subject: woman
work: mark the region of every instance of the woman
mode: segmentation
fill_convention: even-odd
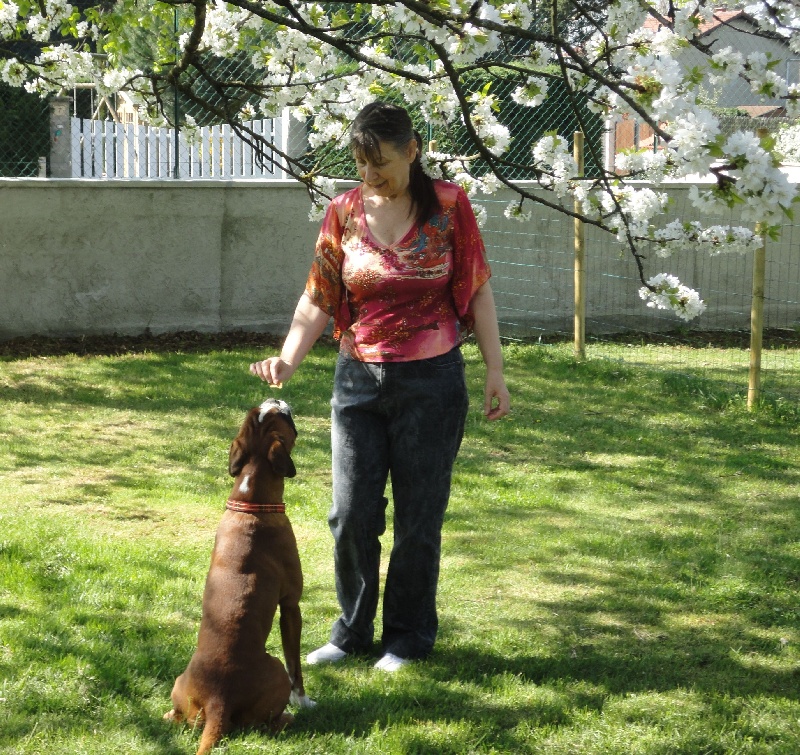
[[[452,469],[462,437],[468,402],[460,342],[473,329],[486,366],[484,414],[494,421],[509,411],[509,395],[504,381],[497,321],[484,247],[467,197],[457,185],[428,178],[420,163],[421,142],[405,109],[385,102],[372,102],[359,113],[351,126],[351,145],[362,184],[332,200],[322,227],[306,289],[299,302],[280,356],[250,365],[251,372],[270,384],[286,383],[333,316],[335,336],[341,340],[332,396],[332,444],[333,500],[328,520],[334,539],[336,590],[342,613],[333,626],[329,643],[308,655],[307,663],[330,663],[371,648],[379,593],[380,536],[385,530],[385,485],[390,476],[394,506],[394,538],[383,598],[382,657],[375,667],[390,671],[432,652],[438,628],[436,600],[443,520],[449,497]]]

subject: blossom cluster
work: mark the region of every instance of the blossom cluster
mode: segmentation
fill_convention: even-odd
[[[620,174],[630,174],[638,180],[649,180],[659,184],[663,179],[667,165],[668,153],[664,150],[642,149],[631,149],[618,152],[615,157],[615,165]]]
[[[570,152],[567,140],[556,134],[547,134],[535,143],[532,149],[534,163],[542,172],[538,179],[540,185],[553,191],[560,197],[566,196],[570,190],[571,184],[579,175],[578,167],[574,157]]]
[[[0,0],[0,39],[11,37],[15,32],[19,14],[19,6],[11,0]]]
[[[517,87],[512,94],[512,99],[519,104],[523,106],[532,108],[540,105],[545,101],[548,91],[548,84],[547,80],[541,77],[531,76],[522,84]]]
[[[510,132],[508,128],[497,120],[492,111],[499,108],[494,95],[483,95],[479,93],[473,93],[468,100],[475,104],[470,114],[470,120],[478,136],[489,151],[496,155],[503,154],[508,148],[510,141]]]
[[[759,22],[763,28],[767,29],[787,39],[791,50],[795,53],[800,53],[800,38],[797,33],[800,28],[800,9],[794,0],[762,0],[746,5],[744,11]]]
[[[777,156],[766,148],[761,139],[755,134],[739,131],[732,134],[721,144],[726,163],[720,172],[730,181],[701,192],[697,186],[692,186],[689,195],[694,204],[705,213],[714,213],[741,202],[740,218],[745,222],[773,225],[779,222],[782,217],[790,212],[790,208],[796,197],[796,192],[784,172],[780,170]]]
[[[794,125],[782,127],[777,133],[775,149],[782,157],[787,162],[791,162],[800,163],[800,124],[792,124]]]
[[[618,186],[616,191],[611,192],[605,191],[601,193],[601,201],[605,216],[605,221],[610,230],[616,230],[619,241],[624,241],[628,234],[635,237],[640,238],[647,235],[653,217],[662,213],[668,203],[668,195],[664,192],[657,192],[648,187],[636,189],[630,186]]]
[[[716,225],[705,227],[697,221],[682,222],[679,218],[672,221],[663,228],[655,229],[651,232],[651,237],[656,243],[656,255],[662,257],[668,257],[678,251],[705,251],[711,256],[723,254],[743,254],[754,251],[763,243],[759,235],[744,227]]]
[[[14,56],[0,58],[0,81],[14,87],[24,87],[27,91],[44,96],[85,83],[93,83],[101,94],[116,92],[130,83],[130,78],[139,74],[124,68],[109,70],[105,59],[82,48],[79,42],[90,39],[96,41],[101,38],[101,28],[96,24],[81,19],[77,9],[66,0],[50,0],[22,5],[11,0],[0,0],[0,40],[27,37],[40,45],[40,51],[32,60]],[[66,41],[53,42],[54,37],[64,39],[67,28],[72,28],[77,44]]]
[[[707,309],[704,301],[700,299],[698,292],[682,284],[676,276],[664,273],[660,273],[647,280],[647,286],[642,286],[639,290],[639,297],[646,301],[648,307],[661,310],[669,310],[673,312],[680,318],[688,322],[703,313]]]

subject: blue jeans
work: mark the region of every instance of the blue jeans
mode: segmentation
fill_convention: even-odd
[[[382,650],[408,659],[425,657],[432,651],[438,628],[436,601],[443,521],[449,497],[453,465],[462,439],[468,403],[463,357],[457,348],[442,356],[409,362],[363,363],[341,353],[337,363],[332,401],[333,504],[328,519],[334,542],[335,576],[337,595],[342,613],[333,626],[330,642],[347,652],[365,652],[372,646],[379,592],[380,536],[386,531],[386,483],[391,476],[394,511],[394,541],[384,588]]]

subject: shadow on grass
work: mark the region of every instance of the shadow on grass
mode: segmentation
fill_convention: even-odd
[[[10,472],[17,472],[16,485],[44,487],[44,502],[69,505],[102,500],[118,490],[140,493],[143,499],[150,491],[163,491],[166,477],[179,487],[216,493],[227,485],[227,451],[247,411],[275,392],[247,373],[248,360],[258,355],[237,354],[146,354],[84,360],[68,369],[31,370],[29,365],[18,374],[13,367],[5,384],[0,386],[0,401],[7,400],[8,419],[4,439],[10,452],[2,462]],[[292,405],[303,442],[298,447],[298,459],[324,457],[329,465],[330,448],[328,433],[317,430],[329,420],[329,394],[333,352],[323,345],[309,360],[309,368],[279,394]],[[55,469],[63,470],[62,477],[69,478],[60,495],[57,487],[44,485],[42,475]],[[87,470],[78,478],[73,475],[73,469]]]
[[[229,353],[189,354],[166,352],[82,359],[65,370],[42,363],[10,363],[6,370],[11,377],[11,387],[0,386],[0,395],[21,403],[45,407],[66,405],[148,412],[206,411],[210,408],[238,408],[243,413],[275,392],[249,373],[249,362],[264,357],[264,353],[238,351]],[[316,347],[302,369],[280,394],[303,415],[316,408],[305,398],[320,380],[326,385],[332,381],[335,353],[331,346],[323,344]],[[325,404],[321,410],[327,414],[330,408]]]
[[[490,426],[480,417],[482,371],[474,354],[468,359],[473,407],[457,473],[470,466],[503,485],[492,469],[498,463],[530,464],[585,473],[608,474],[646,496],[652,487],[674,491],[675,496],[712,496],[718,492],[721,471],[767,481],[778,475],[800,482],[800,471],[780,456],[779,447],[799,442],[783,423],[714,422],[714,411],[698,409],[698,402],[686,392],[668,391],[668,376],[651,376],[606,362],[576,363],[538,350],[514,353],[508,360],[508,379],[513,401],[513,418]],[[220,455],[211,461],[202,458],[195,443],[181,442],[182,426],[142,428],[147,439],[138,442],[132,429],[110,427],[108,442],[70,444],[57,452],[43,450],[36,437],[21,429],[12,431],[15,469],[28,469],[75,459],[75,463],[114,471],[116,479],[99,482],[98,495],[115,485],[139,489],[156,485],[157,474],[145,464],[132,468],[119,460],[160,447],[161,460],[149,458],[150,463],[188,466],[206,476],[216,476],[242,416],[270,392],[246,372],[247,362],[259,354],[250,355],[239,352],[216,354],[153,354],[101,359],[84,375],[52,373],[40,379],[29,375],[0,390],[0,397],[38,407],[58,406],[79,412],[82,406],[156,415],[184,411],[192,433],[200,434],[206,447],[213,445]],[[302,432],[304,421],[326,422],[329,416],[329,397],[335,352],[328,344],[316,348],[304,367],[280,395],[293,405]],[[593,457],[598,454],[619,459],[625,456],[652,458],[647,480],[637,465],[609,466]],[[299,454],[328,455],[328,433],[306,435]],[[685,419],[685,426],[660,426],[658,418],[669,414]],[[694,470],[690,487],[681,483],[689,466]],[[565,492],[577,482],[564,479],[555,482]],[[714,453],[693,453],[698,448]]]

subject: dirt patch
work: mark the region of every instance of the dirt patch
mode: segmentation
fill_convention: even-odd
[[[698,349],[709,348],[750,349],[750,331],[727,331],[715,330],[713,331],[676,331],[660,333],[628,332],[587,337],[587,343],[601,343],[605,342],[638,345],[685,346]],[[782,329],[774,328],[763,331],[763,349],[777,349],[800,348],[800,332],[793,329]]]
[[[0,357],[23,358],[37,356],[84,355],[118,355],[153,352],[172,352],[191,353],[228,350],[244,347],[259,347],[279,348],[283,339],[269,334],[238,331],[219,333],[201,333],[194,330],[156,335],[146,333],[135,336],[106,335],[65,338],[55,338],[40,336],[20,337],[0,342]]]
[[[20,337],[0,342],[0,358],[22,358],[39,356],[84,355],[118,355],[153,352],[171,352],[192,353],[230,350],[246,347],[279,349],[284,338],[264,333],[237,331],[218,333],[201,333],[194,330],[155,335],[147,333],[135,336],[106,335],[57,338],[40,336]],[[750,335],[748,331],[681,331],[659,333],[629,332],[586,337],[589,344],[606,342],[639,345],[687,346],[693,348],[716,348],[749,349]],[[763,335],[763,349],[800,348],[800,331],[792,329],[766,329]],[[553,334],[537,341],[544,344],[571,341],[571,337],[564,334]],[[324,336],[321,341],[333,343],[330,337]]]

